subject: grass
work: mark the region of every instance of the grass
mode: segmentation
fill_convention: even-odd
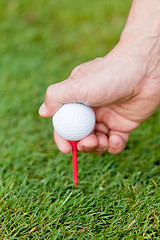
[[[79,153],[79,186],[75,188],[72,181],[72,173],[71,154],[66,155],[58,151],[53,141],[51,120],[40,118],[38,114],[38,109],[44,98],[47,85],[67,78],[72,69],[78,64],[106,54],[117,43],[126,20],[131,2],[117,0],[113,1],[105,0],[100,1],[70,0],[65,1],[33,0],[0,0],[1,9],[0,20],[0,93],[1,98],[0,111],[1,117],[0,146],[0,239],[7,240],[14,239],[93,239],[97,240],[108,239],[159,239],[160,235],[159,227],[160,223],[159,215],[160,211],[160,150],[160,114],[159,110],[136,130],[132,133],[125,151],[115,156],[107,153],[102,155],[87,154]]]

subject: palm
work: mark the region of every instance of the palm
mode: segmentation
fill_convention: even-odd
[[[131,131],[138,127],[140,123],[136,122],[135,119],[131,119],[131,110],[129,114],[127,109],[125,109],[125,107],[126,101],[125,103],[117,104],[110,105],[106,107],[98,107],[94,108],[95,113],[96,117],[96,123],[94,132],[89,136],[79,142],[79,150],[84,152],[88,152],[92,151],[96,153],[102,153],[106,151],[107,150],[112,153],[116,154],[120,152],[124,149],[125,145],[128,140],[129,135]],[[91,146],[88,145],[87,149],[82,147],[87,145],[87,141],[90,145]],[[114,148],[111,144],[112,141],[115,146],[115,147]],[[97,146],[98,144],[98,148],[97,150]],[[133,111],[132,114],[134,114]],[[116,147],[117,144],[118,147]]]
[[[113,104],[105,107],[95,107],[94,109],[96,117],[96,124],[94,133],[79,142],[79,150],[84,152],[88,152],[92,151],[96,153],[102,153],[107,150],[111,153],[117,154],[123,150],[125,146],[129,136],[130,132],[136,128],[146,119],[154,112],[158,105],[155,105],[155,100],[153,99],[158,97],[159,89],[157,89],[157,94],[153,94],[150,87],[145,87],[140,93],[133,97],[123,102],[117,104]],[[146,98],[143,96],[149,95],[148,91],[150,91],[152,98]],[[90,142],[87,148],[82,147],[85,146]],[[156,89],[154,89],[153,93],[156,93]],[[114,148],[111,143],[111,141],[115,146]],[[97,152],[97,144],[99,148]]]

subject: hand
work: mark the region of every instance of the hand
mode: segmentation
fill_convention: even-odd
[[[62,104],[69,102],[80,102],[92,106],[95,112],[96,120],[95,130],[88,136],[78,142],[78,147],[79,151],[101,153],[107,151],[114,154],[120,153],[124,149],[129,137],[130,132],[136,128],[146,119],[153,114],[160,102],[160,95],[159,64],[156,59],[151,63],[146,60],[144,54],[143,56],[137,51],[135,51],[136,47],[135,45],[131,45],[130,42],[122,38],[115,48],[108,54],[104,57],[82,64],[74,69],[68,79],[62,82],[49,86],[46,93],[45,103],[41,107],[39,112],[42,117],[51,117]],[[61,151],[66,153],[70,152],[72,148],[69,141],[62,139],[55,131],[54,136],[55,142]]]

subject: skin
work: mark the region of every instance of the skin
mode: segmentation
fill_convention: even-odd
[[[107,151],[113,154],[117,154],[123,151],[128,140],[130,133],[140,125],[144,121],[152,115],[160,105],[160,0],[134,0],[132,5],[127,22],[119,42],[111,52],[105,56],[77,66],[72,72],[68,79],[62,82],[49,86],[46,93],[45,101],[40,108],[39,113],[42,117],[51,117],[64,103],[73,102],[80,102],[92,106],[95,112],[96,120],[95,130],[88,136],[78,142],[78,149],[82,152],[86,152],[103,153]],[[63,139],[54,131],[54,138],[59,150],[65,153],[69,153],[72,149],[71,145],[68,141]]]

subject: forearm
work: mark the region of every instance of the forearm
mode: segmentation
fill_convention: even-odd
[[[126,25],[123,32],[122,31],[121,40],[126,40],[135,46],[145,58],[151,52],[159,56],[160,54],[160,0],[133,0],[132,6],[129,15]]]
[[[160,0],[133,0],[132,6],[129,15],[126,25],[122,33],[120,43],[125,46],[126,51],[134,58],[135,58],[138,63],[143,69],[143,76],[142,80],[144,79],[150,82],[152,88],[152,84],[156,85],[155,89],[155,96],[154,101],[160,106]],[[143,81],[142,84],[143,86]]]
[[[132,6],[129,15],[126,26],[132,28],[131,30],[140,34],[143,34],[150,33],[154,35],[160,34],[160,0],[133,0]]]

